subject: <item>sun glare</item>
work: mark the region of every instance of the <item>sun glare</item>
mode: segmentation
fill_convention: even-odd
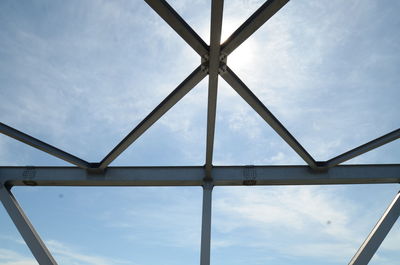
[[[255,39],[249,38],[228,56],[228,64],[230,68],[234,69],[239,71],[250,64],[255,62],[256,57],[255,56],[257,49],[257,45]],[[222,43],[240,26],[232,20],[228,20],[224,22],[222,33]]]

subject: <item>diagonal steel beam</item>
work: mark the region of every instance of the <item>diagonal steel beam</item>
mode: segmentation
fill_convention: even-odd
[[[328,167],[333,167],[346,161],[370,151],[397,139],[400,138],[400,129],[397,129],[387,134],[373,140],[367,143],[357,147],[340,155],[333,158],[327,161],[326,160],[325,166]]]
[[[221,49],[222,53],[228,55],[231,53],[256,31],[268,20],[290,0],[268,0],[235,31],[222,45]]]
[[[9,215],[29,248],[39,264],[44,265],[57,265],[57,263],[54,259],[42,240],[34,228],[13,195],[10,190],[1,183],[0,184],[0,199]]]
[[[145,2],[163,18],[183,39],[201,56],[208,54],[208,46],[201,38],[185,21],[165,0],[145,0]]]
[[[316,162],[311,156],[303,147],[290,133],[280,122],[268,109],[235,74],[230,68],[226,66],[226,70],[220,73],[222,76],[229,85],[251,106],[271,127],[275,130],[277,134],[283,138],[296,153],[312,168],[317,168]]]
[[[144,119],[111,151],[100,163],[99,168],[104,169],[126,149],[149,128],[171,108],[179,101],[194,87],[208,74],[200,65],[170,94]]]
[[[220,47],[223,11],[224,0],[213,0],[211,8],[211,24],[210,29],[211,33],[210,38],[209,71],[208,103],[207,120],[207,129],[206,152],[206,162],[205,166],[206,172],[206,178],[211,178],[211,174],[214,142],[215,127],[216,113],[217,101],[218,79],[218,75],[220,60]]]
[[[0,122],[0,132],[12,138],[24,143],[58,158],[82,168],[90,168],[90,163],[55,147],[24,133],[13,128]]]
[[[350,262],[349,265],[364,265],[368,264],[387,235],[398,218],[400,214],[400,193],[398,193],[390,205],[385,212],[366,239],[360,248]]]

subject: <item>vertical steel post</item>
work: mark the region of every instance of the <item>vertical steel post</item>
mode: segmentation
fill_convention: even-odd
[[[12,220],[29,248],[36,259],[40,265],[57,265],[57,263],[54,259],[29,220],[16,200],[9,189],[0,182],[0,199]]]
[[[211,179],[212,163],[214,143],[215,131],[215,126],[217,102],[218,82],[218,77],[220,62],[220,46],[223,14],[223,10],[224,0],[212,0],[211,8],[210,39],[209,68],[209,75],[208,98],[207,121],[206,155],[206,162],[205,166],[206,172],[206,178]]]
[[[212,182],[205,182],[203,186],[203,194],[202,217],[202,221],[201,240],[200,261],[200,265],[210,265],[210,258],[211,236],[211,224],[212,202],[212,191],[214,186]]]
[[[400,214],[400,193],[398,193],[390,205],[385,212],[366,239],[360,248],[354,256],[348,265],[364,265],[368,264],[375,253],[383,241],[398,218]]]

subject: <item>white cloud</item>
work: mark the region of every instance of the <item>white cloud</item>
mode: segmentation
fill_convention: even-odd
[[[129,264],[135,264],[130,262],[103,256],[90,254],[83,254],[82,251],[79,251],[62,243],[54,240],[50,240],[45,242],[48,247],[52,252],[56,258],[60,263],[65,264],[71,264],[94,265],[106,265]]]
[[[32,258],[28,257],[26,257],[12,250],[0,248],[0,264],[3,265],[35,265],[39,264]]]
[[[224,189],[223,196],[214,202],[216,212],[232,217],[233,218],[222,218],[215,224],[221,229],[229,231],[235,228],[235,224],[241,226],[246,225],[255,226],[261,229],[267,225],[273,225],[284,226],[288,228],[302,231],[311,227],[318,226],[326,233],[339,237],[346,233],[351,232],[346,230],[339,233],[344,228],[348,221],[348,217],[341,206],[341,202],[337,200],[332,200],[334,196],[332,192],[322,192],[318,187],[283,187],[278,189],[276,188],[270,190],[266,188],[236,188],[229,191]],[[223,221],[228,219],[234,219],[227,226]],[[328,221],[332,223],[328,226],[326,225]]]
[[[148,187],[143,189],[135,188],[136,192],[121,192],[117,195],[119,200],[129,202],[134,201],[141,202],[140,204],[120,203],[119,208],[111,209],[102,215],[99,219],[105,226],[122,231],[121,238],[131,243],[135,243],[140,242],[141,245],[181,248],[198,249],[200,242],[201,212],[201,192],[200,188],[152,188]]]
[[[324,260],[336,261],[341,262],[349,262],[348,258],[355,254],[355,250],[354,245],[345,242],[339,243],[326,243],[318,242],[320,243],[310,244],[306,243],[304,244],[298,244],[294,246],[290,246],[289,250],[286,250],[286,254],[295,256],[311,258],[316,258]],[[285,252],[284,248],[282,252]]]
[[[101,256],[101,255],[83,253],[83,251],[73,247],[67,246],[67,245],[55,240],[47,240],[46,245],[57,262],[61,264],[82,265],[105,265],[134,264],[134,263],[113,258]],[[38,264],[33,257],[27,257],[21,254],[14,250],[0,248],[0,265],[36,265]],[[8,237],[2,236],[2,238],[13,241],[16,240]],[[24,244],[26,243],[17,241],[18,244]]]
[[[344,262],[352,257],[371,229],[370,225],[371,213],[379,213],[380,209],[376,209],[371,204],[368,212],[356,201],[345,196],[347,188],[341,187],[322,188],[318,186],[304,186],[302,187],[275,187],[257,188],[253,187],[233,188],[218,188],[215,195],[213,212],[214,216],[213,223],[216,233],[213,237],[213,248],[229,248],[235,246],[252,247],[269,251],[273,250],[280,255],[295,257],[305,257],[313,259],[329,259],[333,261]],[[392,251],[397,250],[398,233],[395,228],[387,245],[381,250]]]

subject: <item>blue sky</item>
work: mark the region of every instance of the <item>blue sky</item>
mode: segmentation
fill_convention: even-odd
[[[143,1],[2,1],[0,6],[0,121],[89,161],[98,162],[200,63],[198,55]],[[290,2],[228,58],[228,64],[299,141],[316,160],[325,160],[400,127],[398,100],[400,96],[400,37],[398,33],[400,4],[393,1],[315,1]],[[59,264],[135,264],[199,264],[201,207],[201,188],[45,188],[19,187],[12,190]],[[211,263],[219,265],[232,264],[346,264],[355,252],[399,189],[399,185],[352,185],[347,186],[267,187],[218,187],[214,189]],[[205,79],[118,158],[111,165],[203,165],[205,158],[207,83]],[[305,164],[221,78],[219,85],[214,165]],[[0,207],[0,265],[36,264],[4,209]],[[66,163],[0,134],[0,165],[67,165]],[[210,1],[169,1],[208,44],[209,38]],[[224,5],[223,40],[227,37],[264,2],[255,0],[229,0]],[[400,225],[396,224],[370,264],[396,264],[400,257]],[[348,162],[353,163],[399,163],[400,142],[396,141]]]

